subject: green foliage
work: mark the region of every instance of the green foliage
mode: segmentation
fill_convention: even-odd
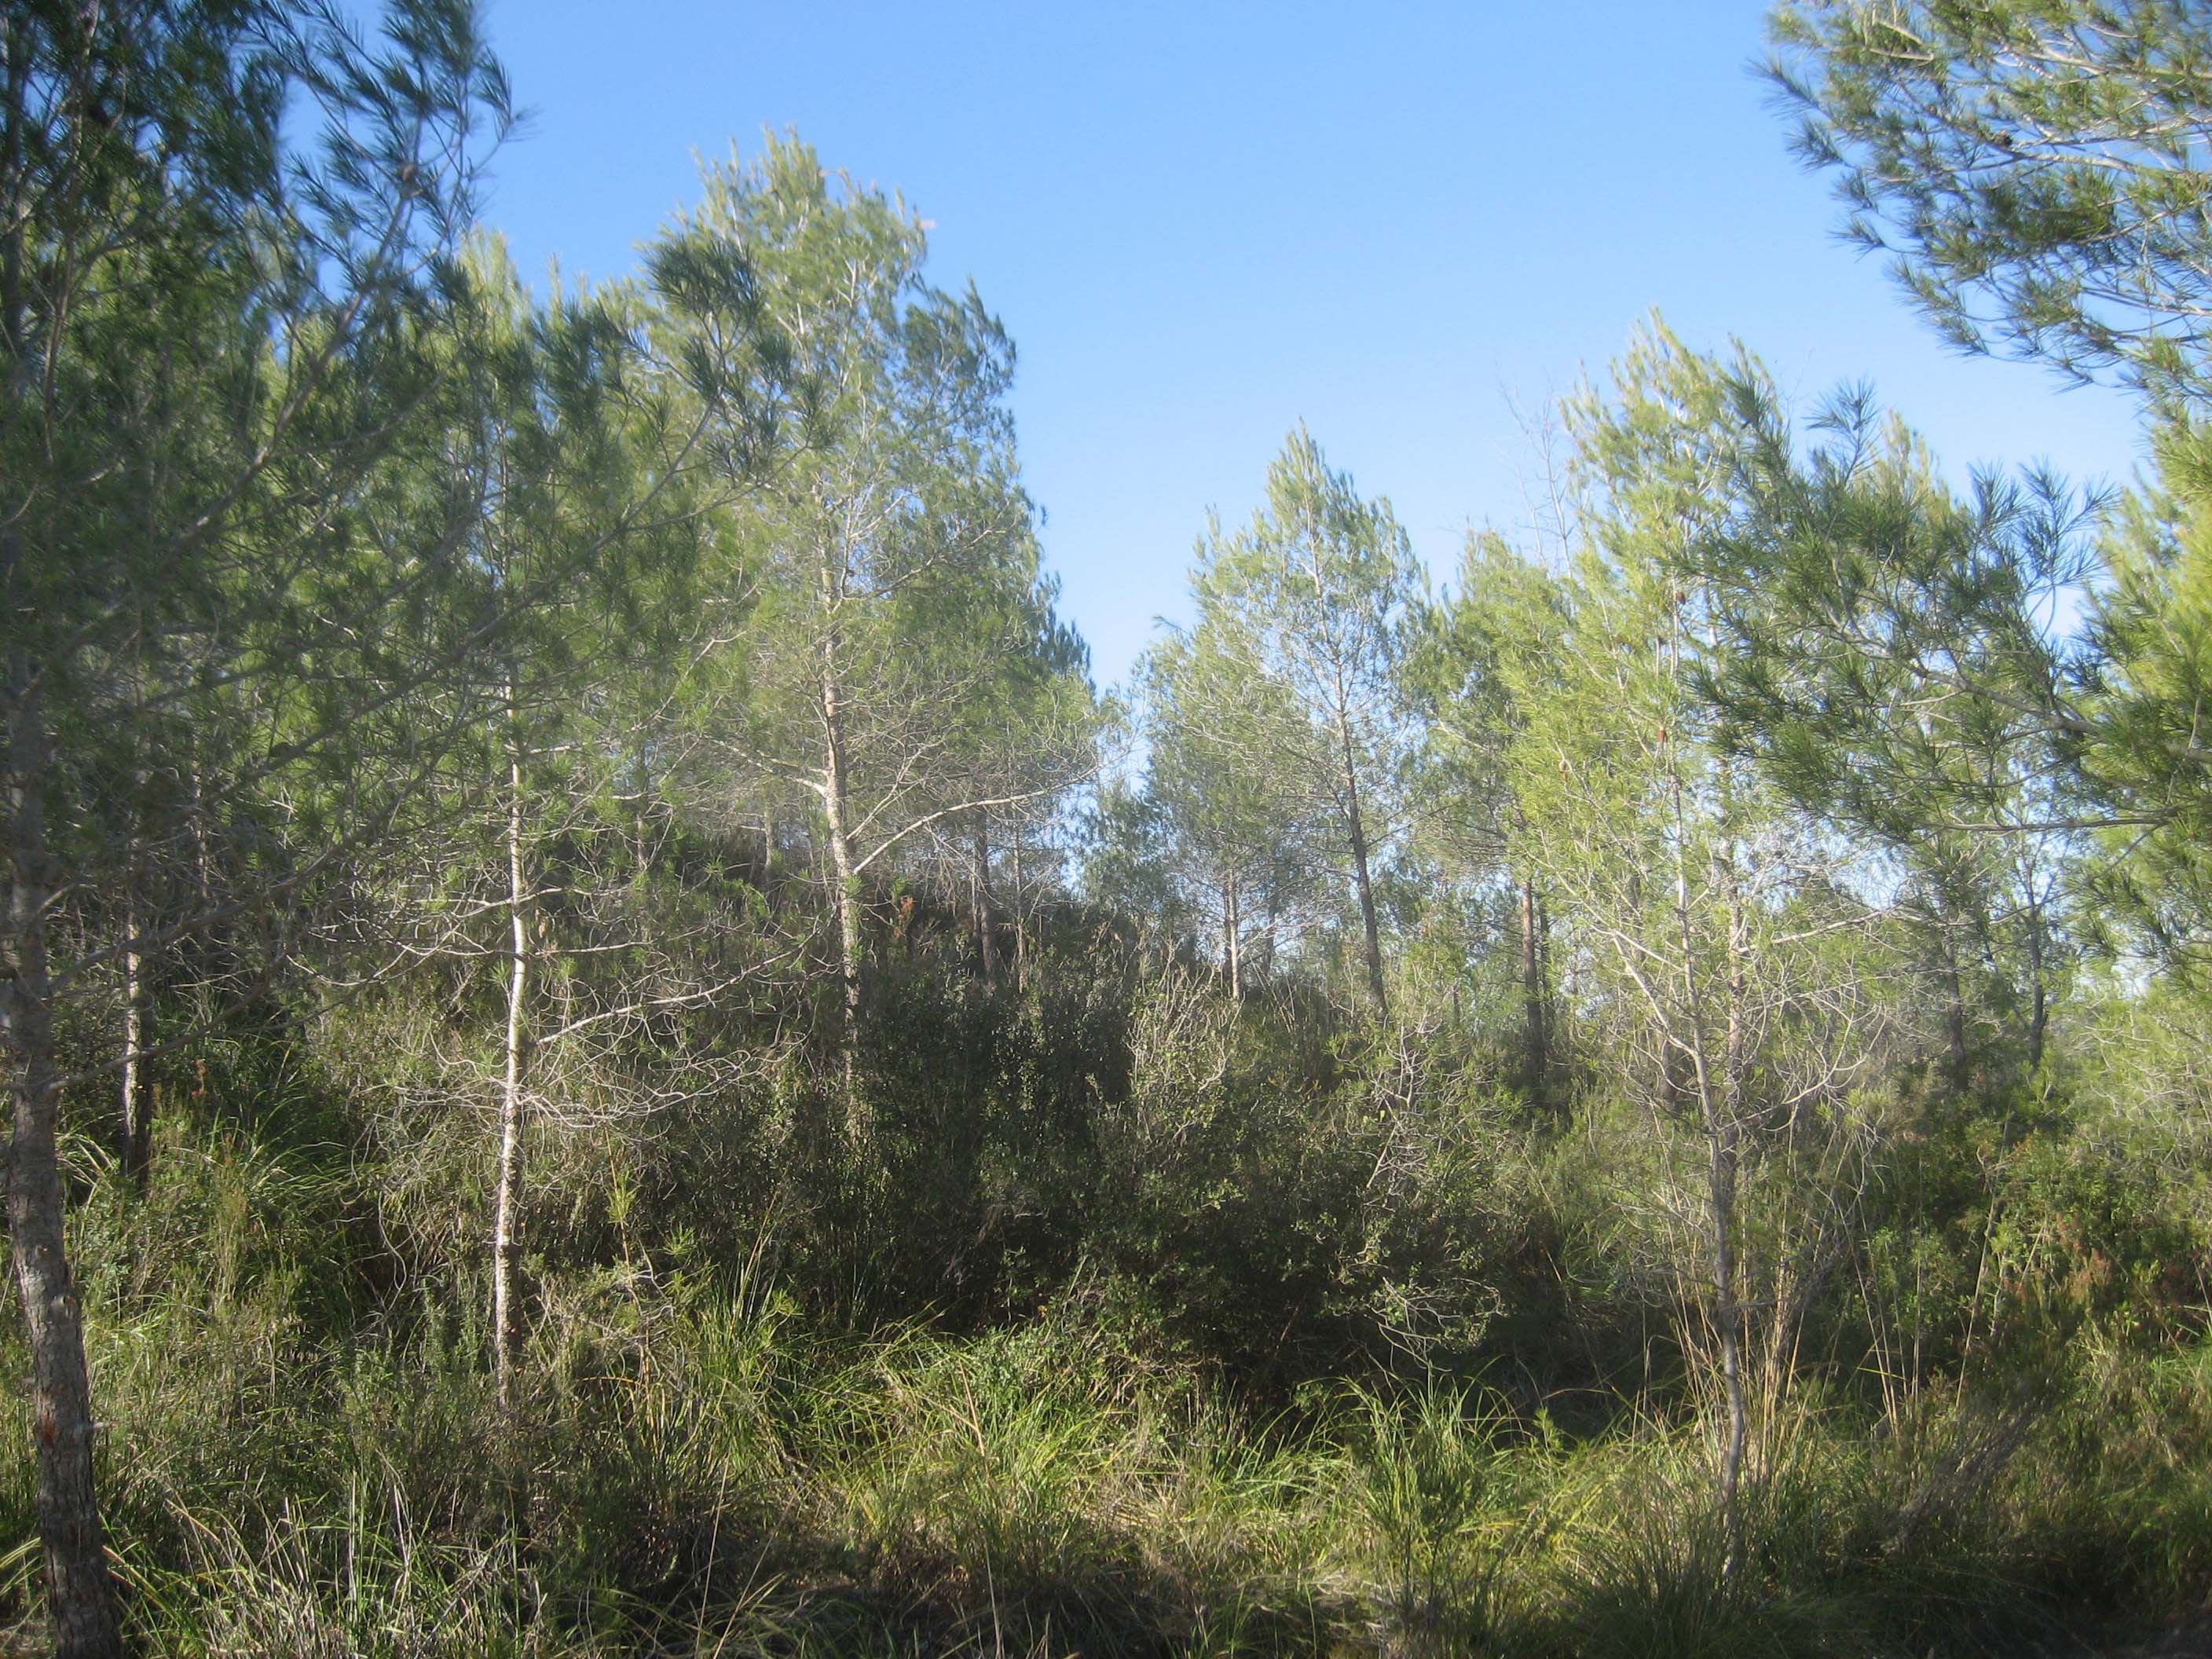
[[[1363,944],[1368,994],[1378,1013],[1388,1005],[1374,884],[1401,811],[1398,796],[1407,750],[1400,669],[1420,582],[1407,538],[1386,501],[1362,499],[1349,475],[1330,470],[1316,441],[1300,426],[1267,472],[1266,503],[1241,530],[1210,524],[1191,578],[1197,624],[1154,647],[1142,668],[1152,745],[1146,792],[1190,910],[1214,920],[1226,977],[1241,989],[1246,932],[1261,935],[1263,960],[1310,910],[1329,921],[1347,914]]]
[[[2212,915],[2212,881],[2203,866],[2208,803],[2212,803],[2196,725],[2212,668],[2212,592],[2208,592],[2204,514],[2208,492],[2204,441],[2192,425],[2177,421],[2157,437],[2158,486],[2128,498],[2106,538],[2106,586],[2092,611],[2087,633],[2094,655],[2094,700],[2081,750],[2081,771],[2110,813],[2109,852],[2094,878],[2100,898],[2118,902],[2123,916],[2137,922],[2162,957],[2193,973],[2201,962]]]
[[[1454,590],[1431,601],[1402,527],[1296,430],[1250,522],[1201,538],[1192,624],[1148,653],[1136,691],[1144,765],[1078,798],[1115,722],[1045,572],[1009,415],[1012,342],[978,298],[927,281],[925,222],[785,136],[707,172],[630,286],[532,301],[493,238],[466,240],[477,159],[506,106],[467,9],[421,0],[370,51],[320,15],[248,4],[38,9],[0,31],[11,75],[0,320],[17,373],[0,404],[10,903],[1,1003],[18,1075],[10,1206],[22,1269],[68,1194],[75,1273],[0,1331],[0,1361],[40,1377],[0,1475],[11,1538],[42,1523],[34,1446],[55,1444],[56,1314],[84,1310],[106,1518],[139,1646],[196,1654],[1969,1654],[2197,1604],[2212,1564],[2204,1012],[2205,449],[2196,427],[2199,21],[2167,5],[1806,6],[1778,15],[1821,156],[1846,165],[1867,235],[1902,229],[1908,278],[1951,330],[2140,380],[2165,410],[2159,483],[2114,514],[2039,474],[1949,489],[1919,441],[1856,391],[1798,419],[1750,352],[1697,353],[1656,323],[1566,406],[1556,550],[1473,537]],[[120,1054],[164,1133],[107,1157]],[[31,1617],[30,1549],[0,1558],[5,1612]],[[325,118],[321,148],[288,142],[288,108]]]
[[[2025,791],[2036,810],[1965,814],[2016,824],[2022,817],[2108,832],[2114,855],[2091,884],[2172,960],[2197,954],[2203,896],[2194,851],[2205,769],[2194,738],[2202,634],[2191,526],[2203,488],[2194,430],[2205,391],[2200,313],[2208,185],[2194,137],[2212,100],[2212,46],[2203,18],[2185,5],[2039,3],[2029,4],[1783,7],[1774,15],[1781,84],[1808,113],[1800,149],[1814,163],[1840,167],[1855,234],[1875,244],[1898,238],[1900,274],[1949,337],[1977,349],[1991,337],[2085,378],[2113,369],[2148,393],[2157,421],[2160,488],[2125,505],[2098,556],[2089,556],[2072,503],[2046,478],[2014,489],[1984,480],[1967,510],[1921,499],[1900,457],[1871,453],[1863,410],[1833,423],[1843,441],[1814,459],[1802,527],[1754,562],[1762,580],[1782,580],[1772,610],[1811,651],[1830,719],[1807,719],[1814,699],[1789,698],[1790,719],[1771,726],[1794,769],[1838,772],[1850,742],[1822,744],[1884,707],[1877,742],[1951,760],[1933,775],[1955,781],[1959,756],[2002,754],[1996,786]],[[1898,706],[1913,673],[1945,689],[1932,742]],[[2078,641],[2064,641],[2055,594],[2077,588],[2088,619]],[[1931,802],[1915,791],[1893,799],[1898,824],[1926,818]],[[1820,568],[1823,545],[1850,551]]]
[[[495,1411],[483,1370],[429,1336],[339,1352],[262,1333],[247,1340],[248,1364],[272,1377],[258,1445],[190,1407],[214,1392],[213,1350],[189,1342],[118,1391],[118,1446],[175,1441],[162,1483],[137,1487],[126,1571],[139,1639],[164,1651],[211,1651],[242,1641],[289,1652],[611,1654],[731,1651],[1176,1651],[1308,1654],[1373,1647],[1408,1653],[1972,1653],[2047,1637],[2065,1595],[2187,1597],[2208,1546],[2200,1443],[2211,1419],[2201,1365],[2184,1357],[2154,1368],[2093,1364],[2028,1429],[1996,1477],[1950,1492],[1940,1526],[1920,1496],[1950,1468],[1926,1449],[1983,1443],[1987,1424],[1929,1422],[1911,1439],[1875,1431],[1848,1411],[1796,1416],[1754,1502],[1755,1565],[1728,1581],[1698,1431],[1629,1423],[1578,1442],[1457,1387],[1353,1392],[1299,1420],[1255,1419],[1197,1374],[1108,1334],[1077,1304],[965,1340],[911,1329],[825,1340],[761,1285],[713,1279],[636,1287],[650,1315],[621,1342],[592,1336],[527,1379],[536,1424],[484,1456],[481,1429]],[[173,1340],[198,1316],[182,1298],[149,1313]],[[106,1370],[121,1332],[95,1339]]]
[[[1901,5],[1819,0],[1777,7],[1770,25],[1780,54],[1771,72],[1802,121],[1795,148],[1809,166],[1836,169],[1850,234],[1867,246],[1893,250],[1898,278],[1950,342],[1975,351],[1996,342],[2085,379],[2113,368],[2160,398],[2196,398],[2204,392],[2203,248],[2212,232],[2212,192],[2197,137],[2212,96],[2212,34],[2195,8],[2170,0],[1942,0]]]

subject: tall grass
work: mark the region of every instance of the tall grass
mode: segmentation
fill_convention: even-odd
[[[1751,1559],[1731,1577],[1713,1500],[1711,1439],[1694,1424],[1643,1416],[1606,1435],[1571,1440],[1475,1389],[1341,1389],[1295,1411],[1256,1418],[1200,1376],[1147,1359],[1062,1315],[961,1340],[913,1327],[864,1340],[817,1337],[772,1293],[682,1289],[628,1345],[544,1340],[514,1417],[500,1418],[475,1354],[420,1330],[374,1348],[288,1347],[264,1324],[259,1369],[243,1361],[223,1304],[148,1302],[95,1336],[113,1417],[106,1447],[136,1640],[149,1653],[344,1656],[926,1655],[1879,1656],[2019,1651],[2090,1573],[2132,1573],[2147,1593],[2197,1583],[2212,1536],[2212,1486],[2194,1452],[2211,1417],[2202,1365],[2166,1367],[2128,1404],[2117,1373],[2044,1419],[2002,1476],[1938,1516],[1915,1510],[1927,1453],[1841,1407],[1796,1411],[1747,1498]],[[2126,1500],[2100,1516],[2081,1498],[2092,1413],[2112,1427],[2101,1490]],[[27,1614],[35,1561],[21,1548],[0,1562],[9,1605]],[[27,1521],[26,1473],[9,1462],[0,1499]]]
[[[532,1656],[1313,1655],[1581,1659],[1583,1656],[1966,1655],[2027,1651],[2074,1615],[2185,1609],[2212,1579],[2212,1347],[2167,1341],[2154,1361],[2092,1317],[2067,1325],[2049,1363],[1926,1389],[1800,1368],[1760,1399],[1758,1450],[1742,1498],[1748,1548],[1732,1571],[1714,1499],[1716,1443],[1691,1388],[1654,1371],[1613,1410],[1551,1418],[1518,1372],[1512,1389],[1378,1370],[1294,1389],[1251,1388],[1146,1318],[1109,1273],[1026,1317],[960,1328],[916,1322],[864,1328],[803,1311],[754,1249],[733,1273],[677,1251],[539,1267],[536,1326],[510,1402],[492,1390],[467,1249],[445,1277],[386,1273],[378,1252],[377,1194],[349,1158],[309,1136],[270,1142],[234,1126],[172,1137],[148,1194],[129,1194],[87,1145],[72,1150],[88,1195],[76,1211],[111,1526],[140,1650],[187,1655]],[[0,1480],[0,1615],[37,1631],[29,1436],[11,1389]],[[21,1370],[20,1328],[0,1325],[0,1358]]]

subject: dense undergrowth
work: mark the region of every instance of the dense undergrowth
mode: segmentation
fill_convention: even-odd
[[[1591,1088],[1571,1124],[1524,1112],[1485,1055],[1432,1031],[1310,1043],[1310,1010],[1230,1006],[1203,985],[1077,988],[1024,997],[917,972],[884,1008],[859,1089],[876,1103],[870,1158],[821,1122],[823,1082],[797,1060],[664,1115],[540,1124],[529,1231],[535,1315],[522,1369],[502,1401],[486,1355],[482,1127],[471,1102],[411,1091],[405,1057],[430,1012],[397,1002],[216,1054],[183,1076],[145,1191],[79,1139],[76,1212],[111,1528],[143,1650],[206,1655],[1090,1654],[1899,1655],[2057,1652],[2071,1636],[2183,1613],[2212,1578],[2212,1351],[2203,1334],[2201,1183],[2178,1136],[2104,1107],[2086,1071],[2066,1096],[1865,1099],[1849,1135],[1774,1151],[1753,1172],[1772,1213],[1835,1218],[1815,1242],[1748,1230],[1790,1318],[1765,1311],[1739,1552],[1714,1496],[1718,1434],[1683,1225],[1667,1212],[1668,1135]],[[34,1535],[31,1462],[20,1449],[0,1472],[0,1536]],[[6,1559],[7,1607],[35,1615],[37,1555],[27,1541]],[[1076,1048],[1124,1060],[1120,1076],[1073,1065]]]

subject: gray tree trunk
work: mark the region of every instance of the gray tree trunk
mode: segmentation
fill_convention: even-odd
[[[39,695],[27,660],[19,652],[11,665],[8,752],[9,897],[5,1023],[13,1065],[13,1125],[6,1192],[11,1251],[28,1338],[38,1509],[50,1610],[59,1659],[119,1659],[121,1647],[115,1588],[105,1553],[94,1481],[94,1433],[82,1315],[64,1245],[64,1198],[55,1146],[58,1081],[54,1054],[52,994],[46,941],[46,914],[54,881],[44,820],[43,781],[48,757]]]
[[[859,878],[848,825],[848,768],[834,642],[825,645],[819,689],[823,741],[822,797],[831,866],[838,931],[841,996],[838,1045],[848,1094],[848,1128],[860,1130],[852,1090],[861,1004],[861,939],[859,905]]]
[[[990,848],[987,818],[981,812],[975,813],[973,842],[972,890],[973,922],[976,939],[979,968],[982,981],[988,986],[995,985],[999,977],[995,934],[995,919],[990,889]]]
[[[1352,856],[1357,895],[1362,918],[1365,957],[1370,991],[1378,1018],[1387,1019],[1389,1012],[1377,919],[1370,871],[1370,849],[1366,836],[1353,743],[1348,718],[1340,708],[1338,720],[1343,757],[1348,840]]]
[[[1710,1124],[1711,1177],[1714,1206],[1717,1313],[1721,1322],[1728,1425],[1721,1483],[1721,1508],[1729,1548],[1723,1569],[1731,1578],[1741,1570],[1744,1544],[1740,1488],[1747,1443],[1748,1417],[1743,1375],[1744,1312],[1737,1290],[1735,1243],[1741,1127],[1743,1121],[1747,1006],[1747,918],[1735,879],[1732,853],[1723,866],[1728,902],[1727,980],[1729,1000],[1724,1024],[1722,1087],[1717,1123]]]
[[[1015,988],[1019,992],[1026,989],[1028,951],[1025,894],[1023,866],[1023,835],[1018,819],[1015,826],[1010,848],[1011,873],[1013,892],[1013,975]]]
[[[125,895],[124,972],[124,1046],[120,1085],[119,1154],[121,1164],[130,1180],[143,1191],[149,1174],[152,1141],[153,1086],[146,1056],[151,1033],[151,1003],[147,961],[138,942],[144,926],[134,882],[134,891]]]
[[[1235,873],[1230,872],[1224,878],[1223,890],[1224,966],[1231,1000],[1242,1000],[1241,916],[1238,902],[1238,888]]]
[[[2028,1061],[2031,1071],[2040,1069],[2043,1061],[2049,1018],[2045,926],[2043,907],[2039,900],[2029,904],[2027,938],[2032,1003],[2028,1035]]]
[[[522,1251],[520,1229],[527,1058],[527,1005],[530,958],[529,920],[530,893],[524,847],[523,755],[519,740],[510,747],[510,784],[506,838],[508,881],[509,962],[493,1248],[493,1329],[495,1377],[501,1403],[508,1403],[520,1344],[520,1320],[516,1284]]]
[[[1966,1005],[1954,928],[1947,923],[1942,928],[1942,963],[1946,984],[1946,1022],[1947,1068],[1954,1092],[1963,1096],[1970,1082],[1970,1066],[1967,1046]]]
[[[1540,1110],[1551,1107],[1552,1061],[1547,988],[1545,982],[1542,911],[1533,878],[1522,882],[1520,897],[1520,963],[1523,1002],[1523,1056],[1524,1087],[1530,1104]]]

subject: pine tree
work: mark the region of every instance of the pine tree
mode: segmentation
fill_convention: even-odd
[[[64,1247],[54,1118],[65,1069],[132,1073],[150,1047],[142,1018],[127,1019],[119,1053],[65,1060],[54,1046],[57,1009],[112,961],[139,981],[149,957],[271,895],[124,908],[106,934],[58,927],[70,893],[146,892],[143,876],[226,807],[234,817],[279,775],[341,793],[393,703],[452,652],[414,624],[441,589],[472,586],[436,512],[411,521],[428,538],[401,549],[378,545],[356,510],[374,474],[405,454],[440,379],[424,349],[446,302],[445,257],[470,214],[474,166],[504,121],[504,88],[465,6],[422,0],[398,9],[374,53],[331,20],[272,6],[146,0],[118,6],[15,9],[0,27],[0,471],[8,495],[0,537],[9,847],[4,1012],[15,1096],[9,1187],[11,1243],[31,1340],[41,1528],[58,1651],[72,1656],[119,1652],[113,1589],[102,1550],[81,1320]],[[337,844],[295,860],[284,883],[295,892],[377,826],[376,802],[359,800]],[[319,149],[284,141],[301,114],[323,129]],[[185,732],[224,763],[220,777],[179,746]]]
[[[1470,538],[1455,592],[1424,610],[1408,672],[1425,715],[1415,818],[1425,848],[1443,878],[1484,887],[1503,879],[1513,914],[1522,1015],[1517,1085],[1531,1104],[1545,1110],[1563,1109],[1560,1041],[1553,990],[1547,904],[1537,872],[1524,858],[1528,826],[1508,758],[1528,716],[1513,687],[1533,678],[1567,627],[1565,586],[1557,577],[1491,533]]]
[[[1866,246],[1892,252],[1898,278],[1949,341],[1970,351],[2001,346],[2084,379],[2114,373],[2164,400],[2198,401],[2208,389],[2206,316],[2212,289],[2203,251],[2212,244],[2212,170],[2206,167],[2201,140],[2212,101],[2212,21],[2183,0],[1815,0],[1778,6],[1771,22],[1778,52],[1769,71],[1802,121],[1795,147],[1808,165],[1836,171],[1850,235]]]
[[[1053,618],[1003,399],[1012,370],[1012,344],[972,289],[957,297],[924,282],[925,232],[904,204],[826,173],[811,150],[794,139],[771,139],[758,162],[709,167],[703,204],[662,235],[648,258],[659,272],[734,260],[750,271],[749,303],[763,341],[758,365],[725,378],[751,380],[762,483],[733,520],[729,583],[746,588],[757,606],[751,623],[708,665],[696,716],[707,744],[735,765],[726,787],[799,796],[817,816],[836,927],[838,1048],[849,1068],[864,994],[866,883],[933,831],[1057,793],[1090,769],[1093,714],[1085,665]],[[679,359],[714,353],[730,330],[726,313],[704,306],[670,318]]]
[[[1300,718],[1278,686],[1250,674],[1242,657],[1224,653],[1218,630],[1203,625],[1188,634],[1172,634],[1148,651],[1139,669],[1148,748],[1144,790],[1167,840],[1157,854],[1193,915],[1209,919],[1224,981],[1231,998],[1242,995],[1250,978],[1245,959],[1255,940],[1266,955],[1277,931],[1288,931],[1304,918],[1313,895],[1316,848],[1311,814],[1273,787],[1285,738],[1300,731]]]
[[[1878,974],[1863,952],[1835,947],[1868,936],[1877,915],[1850,889],[1841,851],[1789,815],[1773,789],[1733,754],[1705,684],[1728,652],[1698,551],[1738,525],[1749,511],[1737,483],[1741,451],[1760,435],[1735,388],[1765,379],[1747,357],[1723,370],[1655,325],[1615,368],[1611,397],[1589,392],[1570,406],[1583,547],[1563,611],[1567,624],[1545,651],[1509,658],[1504,673],[1521,714],[1507,756],[1522,824],[1515,854],[1540,873],[1572,948],[1591,973],[1580,994],[1646,1065],[1628,1073],[1664,1149],[1678,1124],[1690,1129],[1702,1183],[1683,1229],[1704,1258],[1692,1270],[1685,1346],[1711,1356],[1711,1386],[1720,1419],[1714,1477],[1731,1579],[1745,1570],[1745,1484],[1753,1479],[1760,1405],[1786,1389],[1799,1302],[1778,1289],[1793,1259],[1816,1247],[1825,1217],[1782,1210],[1790,1195],[1761,1180],[1790,1139],[1819,1120],[1847,1157],[1849,1089],[1884,1053]],[[1754,1228],[1768,1243],[1762,1253],[1746,1249]]]
[[[1206,701],[1185,712],[1185,730],[1210,729],[1216,769],[1240,780],[1237,789],[1287,825],[1327,824],[1331,863],[1351,886],[1368,998],[1378,1017],[1389,1011],[1376,869],[1400,824],[1399,792],[1407,748],[1401,668],[1410,609],[1420,589],[1407,538],[1385,501],[1362,499],[1348,475],[1328,469],[1320,447],[1301,427],[1268,470],[1266,502],[1246,528],[1226,532],[1216,523],[1202,541],[1192,585],[1200,617],[1192,636],[1190,687]]]

